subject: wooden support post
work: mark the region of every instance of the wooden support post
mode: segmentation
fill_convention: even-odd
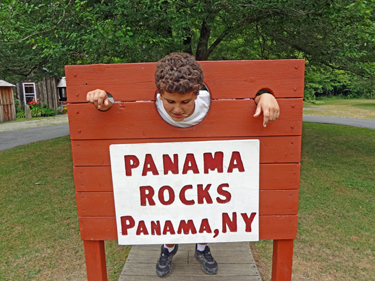
[[[106,265],[105,254],[104,241],[92,241],[84,240],[84,246],[86,263],[87,277],[87,281],[107,281],[107,276]]]
[[[293,244],[294,240],[274,240],[273,245],[273,253],[272,276],[272,281],[291,281],[292,275],[292,270],[293,248]]]

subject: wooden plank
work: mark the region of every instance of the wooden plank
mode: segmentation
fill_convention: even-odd
[[[281,215],[277,216],[260,216],[260,223],[259,227],[260,231],[260,240],[281,239],[295,239],[297,230],[297,215]],[[117,240],[117,233],[115,217],[79,217],[81,236],[81,240]]]
[[[173,260],[173,271],[167,280],[213,280],[227,280],[232,277],[236,280],[244,280],[261,281],[259,273],[256,269],[255,262],[252,257],[248,242],[238,242],[236,243],[213,243],[209,244],[212,253],[219,265],[219,271],[217,275],[211,276],[203,274],[200,268],[199,263],[195,260],[194,255],[195,244],[180,244],[179,249]],[[118,281],[141,280],[160,280],[155,273],[155,264],[160,254],[160,245],[137,245],[132,247],[120,277]],[[229,277],[226,270],[228,265],[232,267],[234,264],[238,264],[236,271],[236,276]],[[134,266],[137,268],[137,271],[133,270]],[[190,272],[194,273],[187,275],[185,274]],[[148,275],[144,275],[146,271]]]
[[[228,243],[210,243],[209,245],[211,250],[216,252],[218,251],[229,252],[227,251],[244,252],[249,253],[251,257],[251,254],[249,244],[249,242],[232,242]],[[154,245],[148,244],[150,245],[136,245],[132,246],[132,250],[131,253],[133,250],[142,251],[147,251],[151,252],[155,251],[159,253],[160,253],[160,245],[158,244],[152,244]],[[185,251],[189,251],[189,250],[193,249],[195,244],[188,243],[186,244],[179,244],[179,250]]]
[[[236,251],[220,250],[213,250],[211,246],[212,242],[210,245],[211,251],[216,260],[219,264],[226,263],[246,264],[255,263],[251,257],[248,253],[248,251],[244,251],[240,252]],[[158,258],[160,254],[160,245],[156,245],[158,246],[158,250],[154,251],[146,251],[144,250],[132,251],[129,255],[126,262],[129,263],[148,263],[154,265]],[[195,264],[199,264],[194,257],[194,253],[195,245],[190,244],[190,250],[181,250],[180,244],[178,249],[179,258],[173,261],[174,263],[185,264],[183,263]]]
[[[172,273],[171,275],[167,277],[168,279],[166,280],[171,281],[213,281],[211,280],[220,281],[228,281],[228,277],[226,276],[219,276],[215,275],[214,277],[212,276],[207,275],[195,276],[180,276],[174,277],[176,276]],[[153,276],[136,276],[138,275],[130,276],[124,276],[120,275],[119,281],[157,281],[161,279],[155,275]],[[258,276],[235,276],[235,281],[261,281],[261,278]]]
[[[275,240],[273,243],[273,251],[272,274],[272,281],[291,281],[292,277],[292,270],[293,248],[293,240]]]
[[[233,98],[254,98],[257,92],[262,89],[269,89],[278,97],[303,97],[304,83],[304,60],[270,60],[266,61],[206,61],[200,62],[205,74],[205,83],[209,89],[214,99]],[[156,67],[156,63],[138,63],[132,64],[69,66],[65,67],[68,89],[68,103],[86,102],[86,92],[99,88],[103,89],[112,94],[116,100],[123,101],[150,100],[154,96],[156,89],[154,81],[154,72]]]
[[[85,256],[86,262],[87,279],[90,281],[107,281],[107,276],[105,256],[104,241],[84,241]]]
[[[298,190],[260,190],[260,206],[259,215],[292,215],[298,213]],[[76,198],[78,214],[81,217],[102,217],[115,216],[115,209],[113,192],[76,192]]]
[[[258,275],[259,274],[255,264],[228,264],[224,263],[219,265],[219,273],[216,275],[229,278],[235,278],[238,276]],[[155,267],[156,261],[152,264],[126,263],[124,267],[124,271],[126,272],[125,276],[156,276]],[[191,266],[185,263],[186,264],[176,264],[173,270],[173,276],[177,276],[179,281],[181,276],[195,276],[198,278],[205,275],[200,269],[200,265]],[[177,254],[173,260],[178,259]],[[142,281],[142,278],[138,279]]]
[[[97,166],[110,165],[109,145],[113,144],[134,143],[143,143],[152,142],[156,143],[161,142],[201,141],[212,140],[228,140],[234,138],[224,137],[215,138],[211,137],[201,138],[179,138],[154,139],[106,140],[83,140],[78,141],[72,140],[72,146],[73,162],[74,166]],[[235,139],[260,139],[260,164],[271,163],[294,163],[296,164],[300,162],[301,146],[301,136],[290,136],[286,137],[239,137]]]
[[[203,275],[203,271],[201,276],[179,276],[175,277],[173,273],[169,276],[167,278],[168,281],[213,281],[211,280],[220,281],[228,281],[228,277],[226,276],[220,276],[214,275],[216,276]],[[156,274],[153,276],[124,276],[120,275],[119,281],[156,281],[160,280],[160,278],[156,276]],[[235,281],[261,281],[261,278],[258,276],[235,276]]]
[[[260,189],[265,190],[286,190],[298,188],[300,176],[300,164],[260,164]],[[73,167],[75,186],[76,191],[113,191],[111,168],[110,166],[92,166],[90,167]]]
[[[279,103],[282,114],[278,120],[269,123],[265,129],[263,126],[263,116],[256,118],[252,117],[256,109],[256,105],[253,100],[222,100],[212,101],[211,107],[205,119],[200,123],[195,126],[187,128],[177,128],[166,123],[160,116],[156,109],[154,102],[139,102],[115,103],[109,111],[105,112],[98,111],[90,104],[74,104],[68,105],[70,133],[71,139],[75,140],[82,139],[105,139],[134,138],[191,137],[203,137],[208,136],[212,137],[229,136],[235,137],[252,136],[269,136],[292,135],[301,135],[302,131],[302,99],[280,99]]]

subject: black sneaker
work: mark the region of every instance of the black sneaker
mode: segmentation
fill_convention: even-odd
[[[211,275],[217,274],[218,270],[218,265],[214,258],[212,257],[209,246],[207,244],[204,251],[201,251],[203,252],[197,250],[197,245],[196,247],[195,254],[195,258],[201,263],[201,267],[204,273]]]
[[[172,260],[173,256],[177,253],[178,247],[176,243],[175,247],[172,252],[169,252],[169,250],[165,248],[164,249],[164,245],[161,246],[161,253],[156,265],[156,273],[158,277],[165,277],[169,275],[172,271]]]

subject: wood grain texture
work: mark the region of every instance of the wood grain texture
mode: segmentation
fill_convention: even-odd
[[[254,98],[257,92],[262,89],[269,89],[277,98],[286,97],[303,97],[304,85],[304,60],[272,60],[262,61],[208,61],[200,62],[205,74],[205,83],[209,89],[214,99],[237,98]],[[103,89],[112,94],[117,101],[153,100],[155,95],[156,89],[154,81],[154,72],[156,67],[156,63],[136,63],[132,64],[70,66],[66,66],[65,71],[67,83],[68,102],[73,103],[86,102],[86,93],[98,88]]]
[[[260,164],[260,190],[289,190],[298,188],[300,176],[300,164],[296,164]],[[78,192],[99,191],[113,191],[111,168],[110,166],[90,166],[88,167],[75,167],[73,168],[76,191]]]
[[[278,120],[269,123],[265,129],[263,126],[263,115],[256,118],[252,117],[256,110],[256,106],[253,100],[227,100],[213,101],[210,110],[204,120],[195,126],[187,128],[178,128],[168,124],[162,119],[156,109],[154,102],[137,102],[115,103],[110,110],[103,112],[99,111],[93,106],[89,104],[68,104],[70,135],[72,140],[85,139],[133,139],[156,138],[219,137],[233,136],[231,137],[260,136],[301,135],[302,129],[302,100],[296,99],[281,99],[279,103],[282,114]]]
[[[216,140],[230,140],[234,138],[229,137],[223,138],[204,138],[200,139],[194,138],[182,138],[153,139],[107,140],[80,140],[78,141],[72,140],[73,165],[76,167],[81,166],[106,166],[110,165],[110,161],[109,146],[112,144],[137,143],[151,143],[168,142],[191,141]],[[301,146],[301,136],[287,136],[285,137],[251,137],[235,138],[238,139],[260,139],[260,164],[271,163],[293,163],[297,164],[300,162]]]
[[[270,216],[260,216],[259,234],[260,240],[281,239],[295,239],[297,231],[297,215],[286,215]],[[81,240],[117,240],[117,233],[115,217],[79,217],[81,236]]]
[[[248,242],[237,242],[233,243],[210,243],[209,246],[212,253],[218,263],[219,269],[218,274],[214,276],[207,275],[203,273],[194,255],[195,244],[179,244],[179,248],[177,253],[173,260],[173,272],[167,279],[171,281],[182,281],[229,280],[234,280],[261,281],[260,276],[250,250]],[[160,257],[160,245],[136,245],[132,247],[120,276],[119,281],[140,280],[160,280],[155,274],[154,269],[156,260]]]

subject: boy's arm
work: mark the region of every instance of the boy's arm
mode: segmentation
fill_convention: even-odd
[[[263,93],[263,94],[256,96],[254,100],[257,105],[256,111],[254,115],[254,117],[258,117],[259,116],[262,111],[263,113],[263,126],[266,127],[268,122],[271,121],[275,120],[279,117],[280,111],[279,106],[277,101],[273,95],[269,93]]]
[[[92,91],[88,92],[86,98],[88,102],[94,105],[97,109],[101,111],[105,111],[110,109],[112,105],[112,103],[108,97],[107,93],[105,91],[99,89]]]

